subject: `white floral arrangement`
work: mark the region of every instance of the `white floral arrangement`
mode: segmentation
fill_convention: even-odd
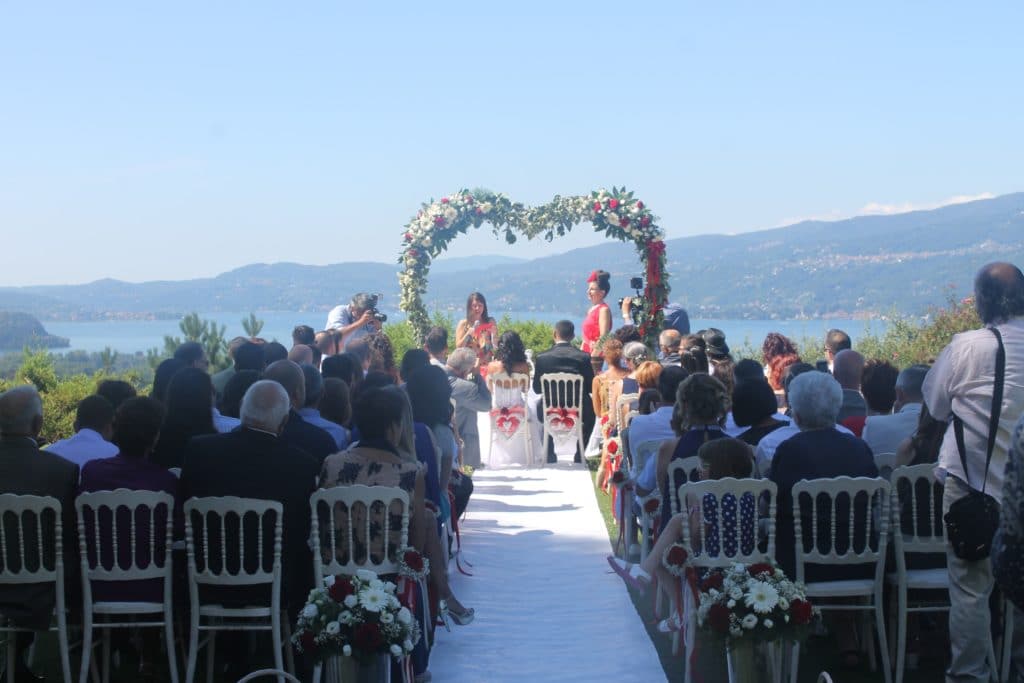
[[[403,249],[398,261],[405,269],[399,276],[401,291],[400,306],[420,338],[425,335],[431,323],[421,296],[425,293],[428,272],[433,259],[445,251],[452,239],[485,222],[491,224],[496,235],[502,235],[510,245],[521,236],[530,239],[541,236],[548,241],[566,234],[577,224],[590,222],[596,231],[605,233],[609,237],[633,243],[647,272],[638,330],[649,345],[655,345],[663,320],[663,308],[667,302],[669,290],[665,268],[664,234],[647,206],[624,188],[613,187],[611,191],[600,189],[586,195],[563,197],[558,195],[546,205],[531,207],[513,201],[506,195],[482,189],[462,190],[424,204],[403,229]]]
[[[792,638],[801,637],[820,613],[807,599],[804,585],[790,580],[770,561],[748,565],[737,563],[726,569],[714,569],[698,583],[699,597],[698,624],[715,634],[728,638],[748,638],[762,640],[771,640],[783,637]]]
[[[419,627],[411,611],[399,602],[395,583],[381,580],[374,571],[358,570],[355,576],[329,576],[324,578],[324,586],[312,589],[299,617],[292,639],[298,650],[319,658],[334,655],[351,656],[363,660],[382,654],[388,654],[397,659],[410,654],[420,638]]]

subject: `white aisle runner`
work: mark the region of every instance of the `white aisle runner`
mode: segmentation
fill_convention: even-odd
[[[579,681],[649,682],[666,680],[657,654],[620,578],[609,570],[606,558],[611,549],[588,473],[578,466],[558,465],[540,469],[481,470],[474,474],[475,490],[462,531],[464,557],[472,563],[472,578],[460,574],[452,563],[451,584],[460,601],[476,610],[474,623],[462,627],[453,624],[451,634],[439,629],[429,668],[436,683]]]

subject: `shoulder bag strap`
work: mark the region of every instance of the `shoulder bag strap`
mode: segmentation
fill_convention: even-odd
[[[996,327],[988,328],[995,336],[998,344],[996,358],[995,378],[993,392],[992,408],[990,414],[985,471],[981,492],[984,493],[987,483],[987,475],[995,444],[1001,412],[1004,388],[1005,374],[1005,350],[1000,332]],[[954,415],[954,431],[959,454],[964,471],[965,479],[969,486],[969,477],[967,468],[963,424],[959,417]]]

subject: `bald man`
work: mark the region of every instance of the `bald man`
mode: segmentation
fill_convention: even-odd
[[[65,578],[66,587],[73,589],[77,581],[77,536],[75,522],[74,500],[79,478],[79,466],[55,454],[39,449],[36,440],[43,424],[43,410],[40,396],[32,385],[14,387],[0,395],[0,493],[54,497],[61,503]],[[0,613],[14,620],[17,625],[43,630],[49,626],[56,598],[52,585],[24,584],[0,585]],[[37,680],[27,666],[24,655],[32,641],[32,633],[17,634],[15,680]],[[8,558],[17,556],[18,530],[12,519],[5,519]],[[24,540],[26,547],[35,547],[38,542],[35,527],[26,527]]]
[[[306,421],[299,413],[306,405],[305,379],[301,366],[290,360],[280,360],[269,365],[264,372],[263,379],[274,381],[281,385],[289,396],[290,408],[288,420],[281,435],[282,442],[297,447],[313,457],[319,465],[329,455],[339,450],[334,438],[325,430]]]
[[[843,389],[843,400],[837,421],[841,423],[849,417],[865,417],[867,413],[867,405],[860,391],[861,377],[865,362],[863,356],[854,350],[846,349],[836,354],[833,367],[833,376]]]

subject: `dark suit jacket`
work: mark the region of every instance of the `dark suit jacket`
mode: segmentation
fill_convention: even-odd
[[[334,439],[326,430],[311,424],[305,420],[294,410],[290,410],[288,420],[280,437],[284,443],[298,448],[315,458],[319,467],[326,458],[339,450]]]
[[[278,501],[283,504],[282,550],[282,605],[299,606],[304,602],[312,585],[312,555],[308,543],[310,532],[310,516],[309,497],[315,489],[320,467],[315,459],[303,451],[270,434],[242,427],[230,433],[195,437],[187,445],[184,455],[180,491],[184,501],[191,497],[232,496]],[[219,592],[216,597],[233,603],[259,601],[266,605],[266,593],[240,588],[228,598]],[[264,548],[272,548],[273,539],[272,534],[264,540]],[[217,542],[211,537],[211,545]]]
[[[577,349],[567,342],[556,344],[548,350],[537,355],[534,362],[535,368],[533,383],[533,389],[538,394],[542,393],[541,379],[545,374],[556,373],[572,373],[581,375],[583,379],[583,394],[581,398],[583,413],[584,441],[588,440],[595,421],[591,393],[594,375],[590,355]]]
[[[22,495],[50,496],[58,499],[62,506],[62,538],[66,588],[74,594],[78,593],[79,576],[76,517],[74,503],[79,477],[79,466],[55,454],[40,450],[32,439],[25,437],[1,437],[0,442],[0,492]],[[0,612],[27,626],[43,628],[49,625],[51,614],[55,604],[55,595],[52,586],[29,584],[0,587]],[[9,558],[17,557],[17,527],[13,519],[4,519]],[[39,542],[31,527],[27,526],[25,542],[27,552]],[[48,556],[52,558],[52,539]],[[52,538],[51,533],[44,532],[44,536]]]

